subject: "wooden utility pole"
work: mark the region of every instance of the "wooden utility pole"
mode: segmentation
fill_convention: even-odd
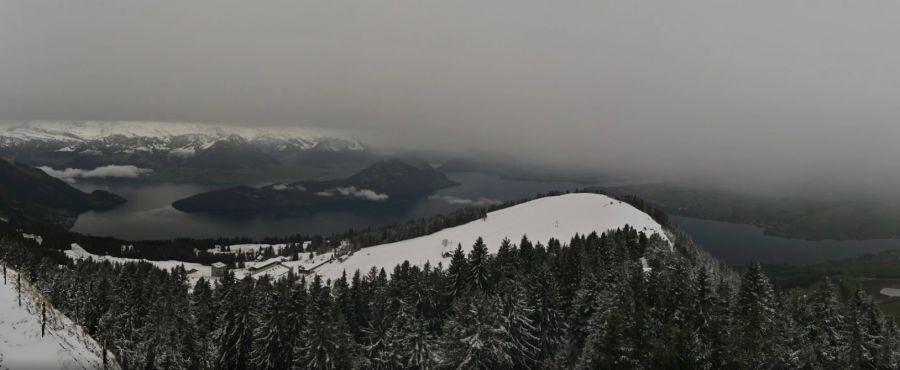
[[[42,337],[46,336],[45,335],[46,327],[46,303],[42,303],[42,319],[41,323]]]
[[[103,368],[107,370],[107,341],[105,337],[104,338],[102,342],[102,349],[101,347],[102,352],[102,356]]]
[[[17,284],[16,291],[17,289],[17,294],[18,304],[20,308],[21,306],[21,273],[17,273]]]

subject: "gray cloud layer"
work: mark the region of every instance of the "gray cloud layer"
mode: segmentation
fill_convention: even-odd
[[[800,184],[824,184],[837,190],[900,183],[900,124],[900,54],[893,45],[900,30],[900,2],[823,0],[814,2],[753,1],[538,1],[534,0],[460,1],[375,1],[371,2],[191,0],[174,3],[85,0],[79,2],[14,0],[0,4],[0,119],[77,119],[189,121],[277,125],[297,124],[358,130],[362,137],[382,145],[460,151],[496,151],[557,166],[628,171],[669,178],[700,179],[753,188],[779,189]]]

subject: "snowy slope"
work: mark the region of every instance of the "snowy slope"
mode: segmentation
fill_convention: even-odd
[[[650,235],[655,233],[668,240],[663,228],[648,215],[628,204],[600,194],[576,193],[542,198],[490,213],[486,219],[451,228],[426,236],[394,243],[380,245],[362,249],[342,262],[335,262],[324,265],[315,270],[317,274],[329,278],[337,278],[346,270],[349,275],[358,269],[365,273],[373,267],[390,269],[406,260],[415,265],[421,265],[429,260],[433,265],[443,261],[445,268],[450,257],[443,257],[445,252],[452,252],[459,242],[468,253],[478,236],[482,237],[491,253],[496,253],[503,238],[508,238],[517,244],[524,234],[533,242],[546,243],[551,237],[566,242],[576,234],[588,234],[595,231],[600,233],[627,225]]]
[[[8,268],[6,285],[0,277],[0,369],[96,369],[103,368],[100,346],[79,327],[66,317],[51,308],[47,311],[48,323],[46,335],[41,337],[41,303],[44,299],[23,279],[22,290],[22,307],[18,305],[16,289],[16,272]],[[109,369],[119,368],[109,353]]]

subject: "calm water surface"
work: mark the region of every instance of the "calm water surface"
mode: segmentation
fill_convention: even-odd
[[[670,217],[702,247],[718,258],[732,265],[746,264],[755,261],[762,263],[782,263],[805,264],[848,258],[889,249],[900,249],[900,240],[831,241],[812,241],[789,239],[765,235],[762,229],[751,225],[735,224],[684,217]]]
[[[83,190],[105,189],[128,199],[128,203],[109,211],[84,213],[80,216],[72,230],[76,232],[135,240],[144,239],[161,239],[179,237],[193,237],[242,236],[254,238],[295,234],[319,234],[345,231],[349,228],[362,228],[406,221],[448,212],[468,206],[465,201],[489,200],[500,201],[515,200],[554,190],[573,190],[587,185],[574,183],[508,180],[492,175],[477,173],[450,173],[449,177],[462,185],[441,190],[402,209],[394,209],[376,213],[370,212],[326,212],[290,217],[260,216],[248,218],[231,218],[200,214],[183,213],[171,207],[171,203],[175,200],[221,187],[215,185],[191,183],[168,184],[131,182],[81,182],[75,185]]]

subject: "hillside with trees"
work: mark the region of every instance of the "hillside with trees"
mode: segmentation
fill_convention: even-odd
[[[684,234],[673,229],[674,246],[626,226],[603,234],[575,235],[568,241],[522,239],[504,242],[495,255],[481,242],[456,248],[450,264],[415,266],[405,263],[388,270],[353,271],[334,281],[291,274],[279,280],[226,277],[214,282],[202,280],[189,287],[185,270],[163,271],[147,263],[118,264],[70,261],[58,250],[36,246],[12,235],[0,242],[0,258],[18,269],[50,298],[54,305],[83,326],[128,368],[257,369],[387,369],[452,368],[475,369],[588,368],[890,368],[900,366],[900,339],[895,321],[886,319],[863,290],[844,295],[827,282],[815,293],[797,297],[775,288],[756,264],[740,276],[699,249]]]

